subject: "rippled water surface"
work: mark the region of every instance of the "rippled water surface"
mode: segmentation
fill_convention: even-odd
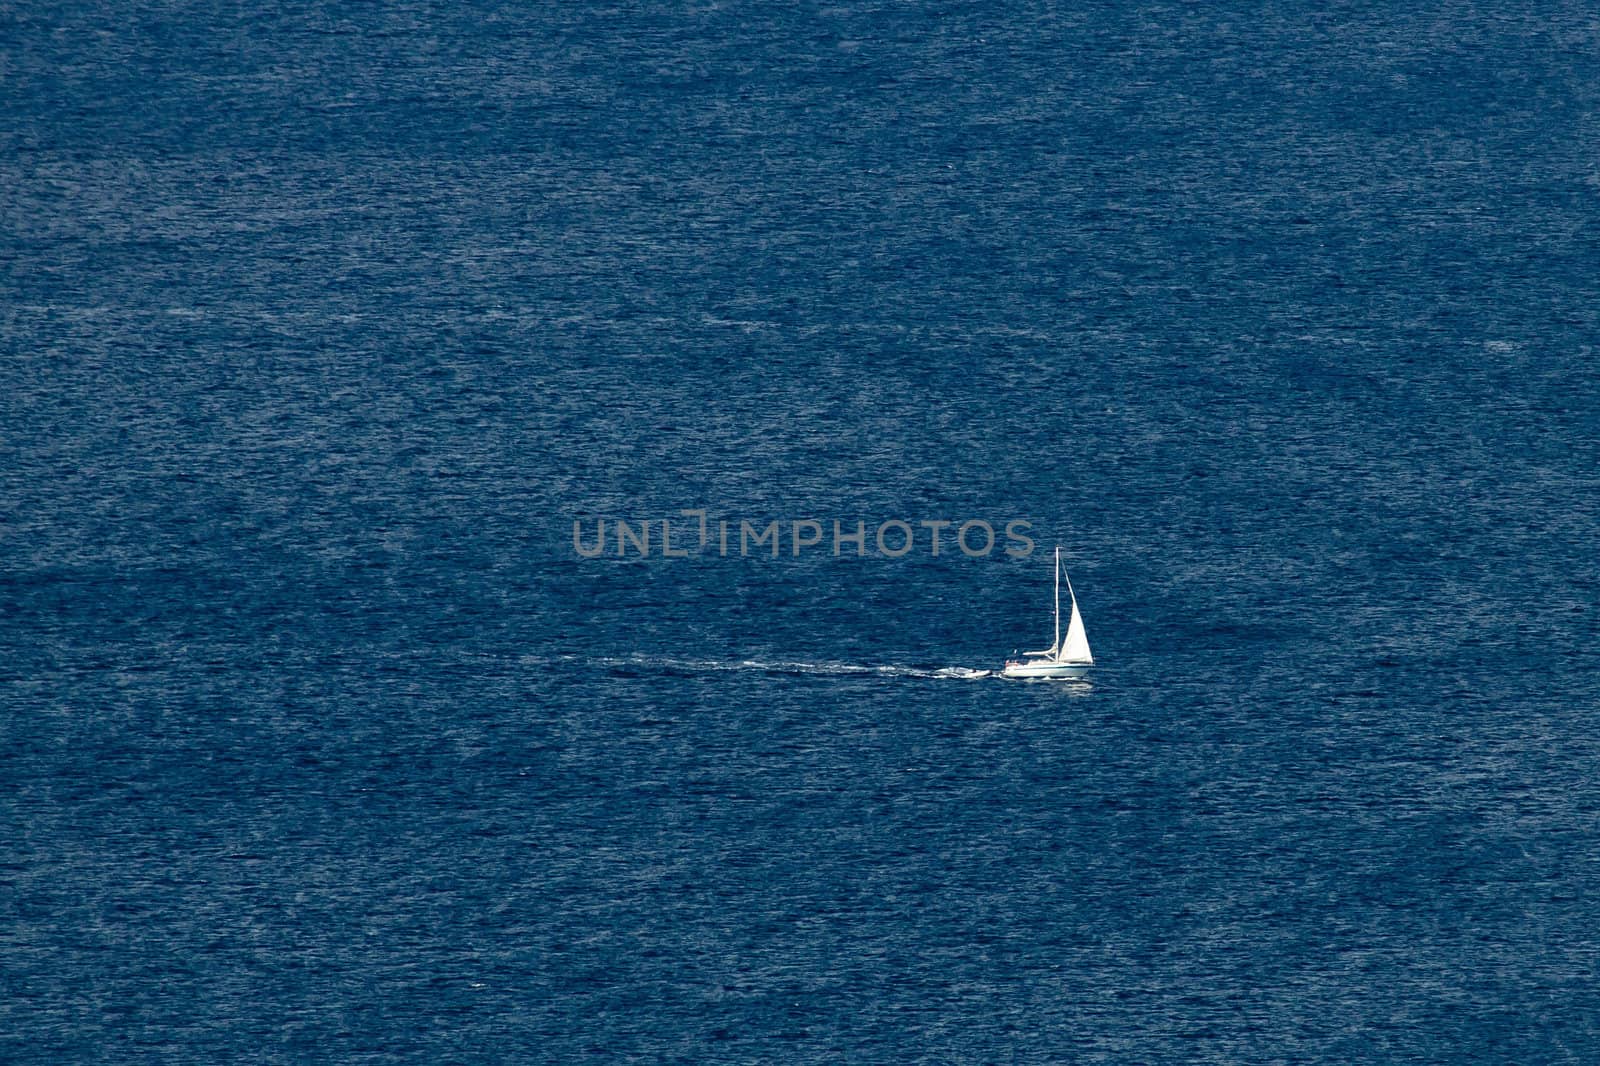
[[[388,5],[378,9],[43,3],[0,12],[0,1056],[12,1061],[1592,1063],[1600,1053],[1600,734],[1596,637],[1599,22],[1581,6],[903,4]],[[1020,683],[994,676],[1005,655],[1050,641],[1050,546],[1061,544],[1099,665],[1087,683]],[[616,520],[652,526],[651,551],[584,557],[572,541]],[[738,551],[739,525],[777,522],[781,550]],[[988,555],[960,552],[956,528],[981,519],[999,532]],[[886,557],[873,534],[894,519],[913,527],[913,551]],[[1006,522],[1023,522],[1036,551],[1007,555]],[[823,539],[794,553],[793,524],[809,519]],[[685,556],[662,556],[662,518]]]

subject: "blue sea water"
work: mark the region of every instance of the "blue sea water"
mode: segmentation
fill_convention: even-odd
[[[1600,1057],[1600,656],[1596,655],[1600,432],[1600,20],[1583,4],[903,3],[854,4],[16,4],[0,8],[0,1053],[13,1062],[574,1062],[1591,1063]],[[1088,684],[1016,683],[983,674],[1050,637],[1048,548],[1061,543],[1099,664]],[[934,554],[922,521],[1027,522],[1033,554]],[[653,524],[653,550],[584,558],[571,536],[617,520]],[[782,553],[718,551],[719,521],[782,524]],[[876,551],[872,531],[900,519],[920,538],[900,559]],[[833,552],[832,522],[867,529],[867,553]],[[793,522],[822,525],[823,544],[792,553]],[[686,557],[662,556],[660,520],[671,520]]]

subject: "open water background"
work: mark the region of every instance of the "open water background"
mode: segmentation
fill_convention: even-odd
[[[1596,608],[1600,19],[1583,4],[909,3],[852,4],[0,4],[0,1057],[12,1062],[578,1062],[1591,1063],[1600,1057],[1600,732]],[[730,519],[1031,521],[1032,558],[907,555],[581,559],[572,520],[663,518],[695,506]],[[967,677],[1048,633],[1048,546],[1063,543],[1100,665],[1088,687]]]

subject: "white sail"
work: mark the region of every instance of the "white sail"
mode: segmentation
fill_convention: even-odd
[[[1072,600],[1070,620],[1066,639],[1058,657],[1058,661],[1077,663],[1092,664],[1093,660],[1084,625],[1075,600],[1075,595]]]

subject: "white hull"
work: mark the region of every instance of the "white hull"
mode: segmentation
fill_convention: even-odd
[[[1087,676],[1092,663],[1061,663],[1045,661],[1036,662],[1006,662],[1001,675],[1009,678],[1066,679],[1082,678]]]

